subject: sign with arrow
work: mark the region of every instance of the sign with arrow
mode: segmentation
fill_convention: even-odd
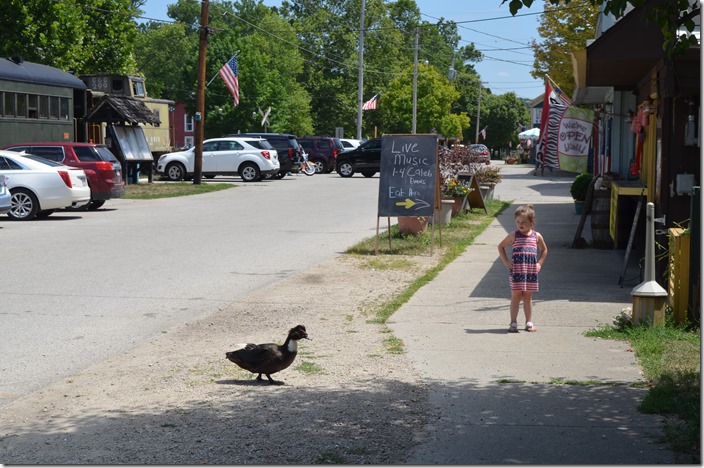
[[[436,189],[437,171],[437,136],[433,134],[427,135],[386,135],[382,137],[381,162],[378,207],[378,216],[433,216]]]

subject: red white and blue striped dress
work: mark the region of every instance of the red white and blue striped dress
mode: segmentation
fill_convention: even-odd
[[[517,230],[515,233],[515,238],[512,244],[512,260],[513,266],[509,276],[509,281],[511,290],[526,291],[538,291],[539,287],[537,267],[538,256],[537,239],[537,234],[535,230],[532,230],[531,234],[526,236]]]

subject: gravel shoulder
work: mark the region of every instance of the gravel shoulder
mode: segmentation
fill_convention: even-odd
[[[397,270],[375,270],[367,267],[368,259],[341,255],[265,289],[258,290],[204,319],[162,332],[161,336],[129,352],[57,382],[6,407],[0,415],[0,464],[302,464],[321,463],[372,464],[402,463],[425,425],[433,419],[428,401],[429,390],[404,354],[389,354],[383,341],[391,336],[385,326],[368,322],[372,308],[395,296],[440,259],[438,253],[409,258],[415,266]],[[291,368],[274,375],[284,386],[256,382],[253,375],[225,360],[225,353],[241,342],[283,342],[288,330],[299,323],[305,325],[312,340],[299,341],[299,354]]]

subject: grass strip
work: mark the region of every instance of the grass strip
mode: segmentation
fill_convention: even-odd
[[[700,425],[701,403],[700,399],[701,389],[701,330],[685,325],[674,325],[671,313],[668,309],[666,324],[662,326],[633,326],[628,319],[628,314],[623,314],[615,319],[614,325],[605,324],[595,329],[587,331],[585,336],[627,341],[631,346],[648,382],[649,390],[638,408],[641,412],[649,414],[659,414],[668,418],[665,427],[665,439],[681,459],[680,463],[701,464],[701,432]]]

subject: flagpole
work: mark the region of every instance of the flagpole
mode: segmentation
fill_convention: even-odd
[[[218,71],[214,77],[206,84],[206,87],[210,85],[215,78],[219,75],[219,71]],[[228,63],[239,54],[239,50],[235,52],[235,54],[225,63]],[[221,69],[217,69],[219,70]]]

